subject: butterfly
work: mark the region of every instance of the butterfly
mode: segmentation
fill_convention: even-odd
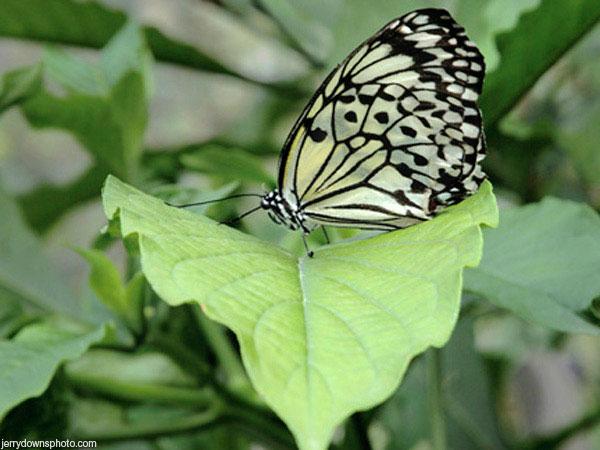
[[[260,205],[275,222],[307,234],[318,225],[383,230],[401,229],[432,218],[446,207],[459,202],[476,191],[485,178],[480,165],[486,150],[481,113],[477,103],[482,87],[485,70],[484,58],[473,42],[468,39],[463,28],[444,9],[420,9],[392,21],[358,47],[328,75],[304,109],[284,144],[280,157],[277,188],[263,196]]]
[[[260,209],[265,210],[274,222],[303,232],[303,237],[319,226],[330,226],[389,231],[404,228],[433,218],[445,208],[459,202],[476,191],[485,178],[480,164],[485,157],[486,147],[481,114],[477,101],[482,89],[485,68],[484,57],[447,10],[430,8],[413,11],[389,23],[357,48],[327,76],[306,106],[287,137],[280,156],[277,188],[265,195],[240,194],[227,197],[261,196],[261,205],[235,219],[236,221]]]

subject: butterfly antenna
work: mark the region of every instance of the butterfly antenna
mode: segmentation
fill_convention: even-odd
[[[235,218],[225,222],[221,222],[221,224],[227,225],[231,225],[237,222],[238,222],[247,216],[263,208],[259,206],[257,207],[252,209]]]
[[[262,198],[263,196],[259,194],[249,194],[246,193],[242,194],[237,194],[217,199],[191,203],[187,204],[180,204],[180,205],[169,203],[171,202],[164,202],[169,206],[180,208],[184,208],[188,207],[204,205],[232,199],[246,197],[258,197]]]

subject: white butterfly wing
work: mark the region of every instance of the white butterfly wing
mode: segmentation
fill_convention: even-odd
[[[485,67],[482,55],[446,10],[426,9],[410,13],[390,23],[358,48],[328,76],[306,108],[288,138],[280,159],[279,188],[287,201],[300,207],[308,218],[318,223],[365,228],[391,229],[404,227],[430,218],[446,206],[457,202],[475,191],[484,178],[479,164],[486,153],[480,112],[476,102],[481,91]]]

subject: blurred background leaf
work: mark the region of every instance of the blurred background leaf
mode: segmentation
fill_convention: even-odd
[[[481,265],[465,272],[465,289],[481,295],[501,307],[509,309],[523,318],[561,331],[600,334],[600,328],[584,319],[582,315],[591,306],[591,302],[600,294],[600,218],[596,212],[584,205],[562,200],[547,198],[542,203],[504,210],[498,229],[485,231],[485,248]]]
[[[40,395],[48,386],[60,363],[77,358],[83,354],[90,345],[101,340],[105,334],[102,327],[94,331],[86,333],[67,331],[50,324],[33,324],[20,331],[13,340],[0,342],[0,357],[3,361],[3,365],[0,371],[0,418],[2,418],[10,408],[28,398]]]
[[[498,36],[497,40],[502,64],[487,76],[480,103],[486,119],[486,126],[491,128],[501,120],[533,86],[538,79],[554,64],[600,20],[600,4],[593,0],[577,0],[566,2],[558,2],[551,0],[542,0],[535,10],[524,13],[515,28]]]
[[[23,304],[33,308],[33,312],[54,312],[77,317],[82,315],[81,306],[78,299],[67,287],[64,280],[54,266],[44,256],[41,244],[24,221],[17,206],[6,194],[0,191],[0,209],[2,213],[2,219],[0,223],[0,291],[3,297],[16,298]]]

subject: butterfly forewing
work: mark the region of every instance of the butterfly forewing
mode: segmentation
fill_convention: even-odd
[[[484,73],[484,58],[446,10],[426,9],[410,13],[390,23],[354,51],[328,77],[318,90],[294,127],[284,147],[280,162],[279,185],[281,193],[288,202],[298,205],[308,218],[318,223],[365,228],[391,229],[404,227],[429,218],[446,206],[457,202],[476,190],[484,178],[479,165],[485,152],[481,115],[476,102],[481,91]]]

